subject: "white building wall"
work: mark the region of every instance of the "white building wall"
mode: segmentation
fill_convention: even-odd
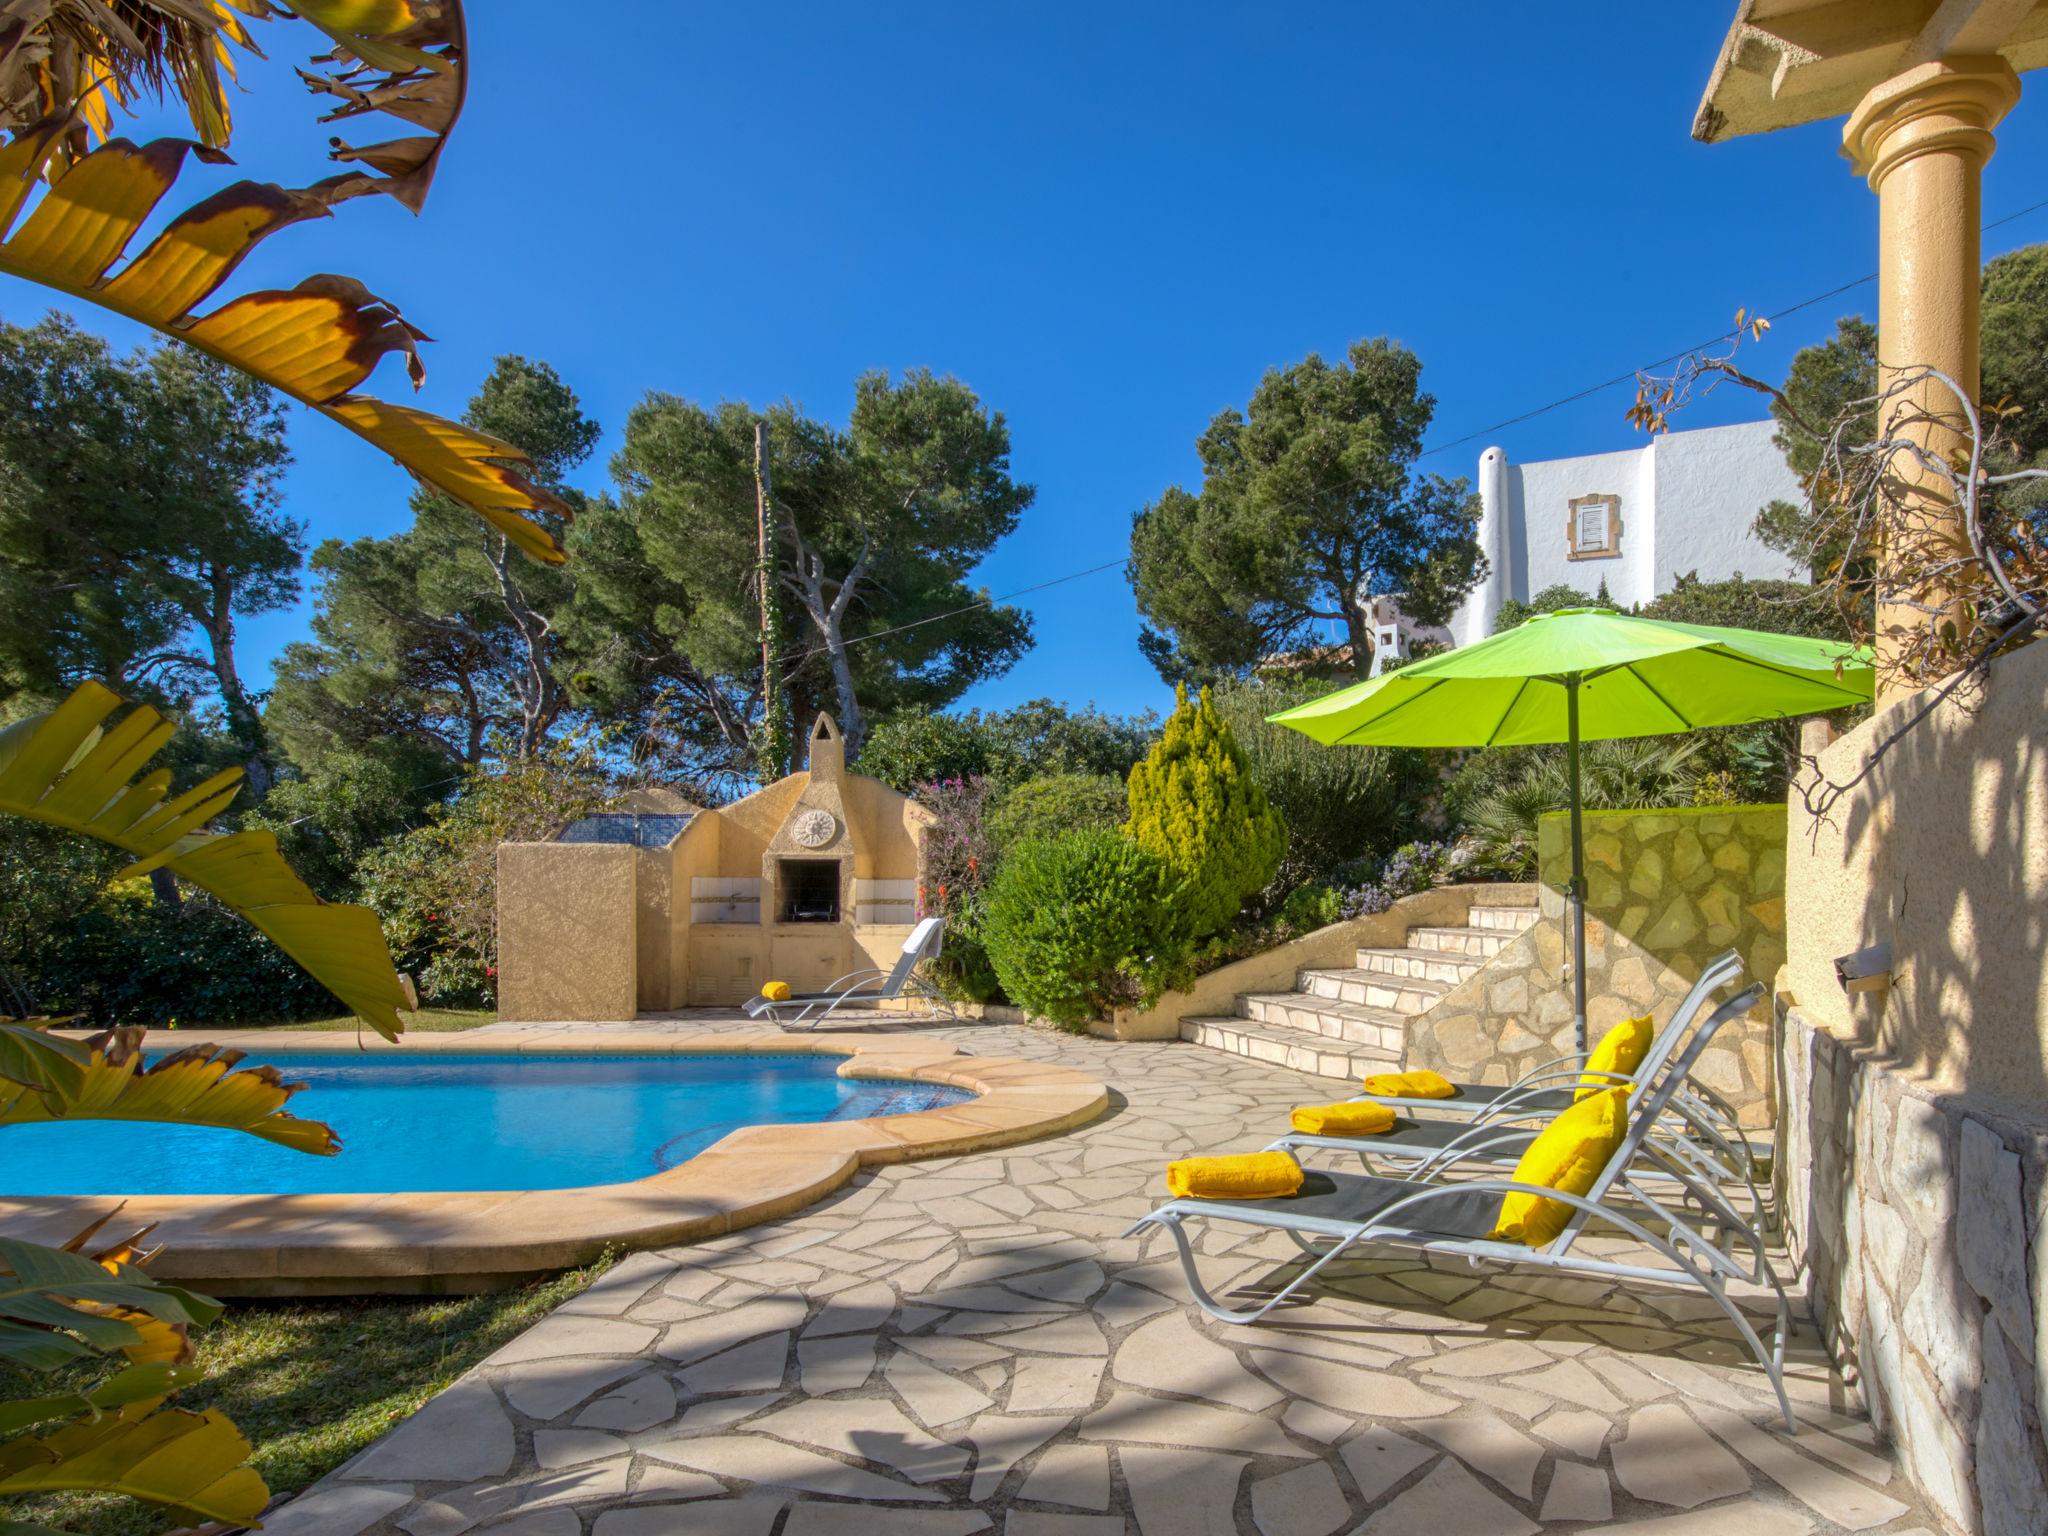
[[[1638,449],[1514,465],[1497,446],[1481,454],[1477,480],[1482,502],[1481,545],[1495,569],[1456,612],[1450,627],[1460,645],[1487,637],[1505,599],[1526,601],[1537,592],[1560,583],[1593,594],[1604,580],[1610,598],[1619,608],[1644,603],[1672,588],[1678,575],[1696,571],[1703,580],[1798,577],[1804,573],[1760,542],[1750,530],[1755,516],[1770,500],[1799,500],[1802,490],[1774,443],[1771,421],[1660,435]],[[1572,560],[1566,526],[1571,500],[1593,494],[1619,497],[1619,552],[1613,556]]]

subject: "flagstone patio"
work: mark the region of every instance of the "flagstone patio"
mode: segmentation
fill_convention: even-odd
[[[1330,1081],[1174,1043],[1106,1043],[1015,1027],[946,1024],[921,1030],[979,1053],[1056,1060],[1100,1076],[1121,1098],[1111,1113],[1076,1131],[1023,1147],[883,1168],[784,1221],[692,1246],[631,1257],[268,1522],[270,1536],[670,1536],[972,1536],[1334,1536],[1498,1536],[1593,1529],[1635,1536],[1804,1536],[1847,1531],[1926,1536],[1934,1525],[1804,1333],[1786,1378],[1806,1424],[1795,1445],[1778,1430],[1769,1387],[1699,1293],[1378,1259],[1347,1264],[1315,1301],[1250,1329],[1216,1325],[1190,1303],[1166,1235],[1119,1236],[1159,1193],[1162,1163],[1193,1151],[1252,1149],[1283,1127],[1289,1105],[1329,1097]],[[1256,1284],[1297,1258],[1286,1238],[1208,1233],[1199,1242],[1205,1279],[1216,1288]],[[735,1027],[689,1018],[675,1029]]]

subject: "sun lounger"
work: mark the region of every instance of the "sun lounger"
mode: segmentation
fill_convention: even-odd
[[[1586,1072],[1585,1054],[1573,1054],[1534,1065],[1516,1083],[1501,1085],[1458,1083],[1456,1095],[1446,1098],[1404,1098],[1366,1093],[1361,1095],[1405,1113],[1425,1109],[1452,1115],[1475,1116],[1503,1110],[1531,1110],[1555,1112],[1570,1106]],[[1636,1072],[1623,1081],[1646,1082],[1652,1080],[1673,1051],[1681,1044],[1685,1026],[1694,1020],[1711,994],[1742,976],[1742,964],[1732,949],[1710,960],[1664,1030],[1658,1031]]]
[[[1511,1094],[1484,1105],[1467,1119],[1423,1118],[1400,1113],[1389,1131],[1361,1136],[1332,1136],[1289,1132],[1272,1143],[1270,1149],[1295,1152],[1314,1148],[1356,1153],[1368,1173],[1395,1172],[1424,1176],[1464,1163],[1513,1164],[1552,1116],[1570,1103],[1580,1084],[1575,1076],[1572,1089],[1546,1087],[1519,1098]],[[1690,1080],[1676,1086],[1663,1123],[1650,1131],[1651,1138],[1700,1177],[1722,1184],[1739,1183],[1745,1188],[1751,1231],[1762,1232],[1765,1205],[1756,1183],[1755,1160],[1747,1141],[1698,1099],[1699,1084]],[[1698,983],[1678,1007],[1635,1073],[1619,1081],[1640,1085],[1651,1080],[1678,1043],[1701,1033],[1710,1038],[1732,1014],[1725,1008],[1706,1013],[1711,992],[1741,973],[1731,954],[1710,963]],[[1744,995],[1755,1003],[1762,989],[1753,985]],[[1435,1108],[1453,1101],[1415,1101]]]
[[[919,997],[940,1005],[944,1000],[917,972],[918,965],[941,955],[943,936],[943,919],[929,916],[916,925],[904,943],[892,969],[866,968],[840,977],[818,993],[793,996],[779,1001],[760,996],[748,1000],[743,1011],[751,1018],[765,1017],[786,1027],[816,1028],[843,1007],[869,1006],[906,997]]]
[[[1169,1199],[1132,1225],[1126,1237],[1156,1224],[1172,1234],[1191,1293],[1202,1308],[1226,1323],[1253,1324],[1302,1291],[1323,1269],[1339,1258],[1391,1247],[1461,1257],[1472,1263],[1531,1268],[1604,1279],[1691,1285],[1715,1301],[1768,1375],[1789,1431],[1797,1424],[1781,1382],[1790,1306],[1758,1239],[1711,1182],[1698,1177],[1650,1138],[1714,1032],[1703,1026],[1655,1083],[1633,1091],[1626,1133],[1584,1196],[1496,1177],[1449,1181],[1311,1170],[1296,1196],[1263,1200]],[[1311,1260],[1276,1291],[1250,1308],[1232,1309],[1210,1293],[1199,1277],[1187,1228],[1198,1221],[1288,1232]],[[1560,1235],[1537,1247],[1491,1237],[1507,1194],[1537,1195],[1572,1208]],[[1578,1246],[1583,1229],[1595,1218],[1634,1239],[1669,1264],[1669,1268],[1596,1256]],[[1766,1284],[1775,1295],[1775,1336],[1769,1348],[1728,1292],[1730,1283]],[[1712,1029],[1752,1007],[1759,990],[1752,987],[1714,1011]],[[1720,1240],[1711,1239],[1685,1213],[1685,1206],[1709,1213]]]

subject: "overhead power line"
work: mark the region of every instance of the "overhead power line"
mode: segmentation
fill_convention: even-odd
[[[1478,440],[1635,379],[1638,375],[1676,362],[1734,338],[1736,331],[1732,328],[1715,337],[1643,365],[1449,441],[1424,448],[1417,458],[1428,457]],[[1878,273],[1871,272],[1762,317],[1773,323],[1877,280]],[[1982,232],[1988,232],[2048,206],[2048,198],[1983,225]]]
[[[1719,335],[1459,437],[1424,448],[1416,457],[1426,458],[1478,440],[1631,381],[1650,370],[1666,366],[1734,338],[1733,327]],[[1127,561],[1122,557],[927,617],[858,636],[845,642],[848,647],[938,622],[1125,565]],[[1877,280],[1873,271],[1763,316],[1772,324]],[[2048,207],[2046,198],[1982,225],[1980,233],[1986,233]],[[828,652],[829,647],[819,645],[779,656],[777,661],[796,661]]]

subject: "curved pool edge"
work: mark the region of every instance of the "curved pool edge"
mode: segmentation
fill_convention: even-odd
[[[370,1052],[561,1054],[827,1054],[847,1057],[841,1075],[906,1079],[963,1088],[977,1095],[967,1103],[887,1117],[742,1127],[670,1170],[622,1183],[536,1191],[429,1191],[380,1194],[0,1197],[0,1233],[55,1244],[119,1206],[119,1225],[156,1224],[152,1240],[165,1245],[150,1272],[224,1296],[466,1293],[500,1288],[528,1277],[589,1262],[609,1247],[640,1249],[695,1241],[769,1221],[803,1208],[839,1188],[862,1167],[999,1148],[1057,1133],[1094,1119],[1109,1106],[1105,1085],[1079,1071],[1043,1062],[963,1054],[954,1044],[906,1036],[760,1033],[693,1037],[619,1030],[585,1033],[543,1028],[439,1035],[390,1046],[370,1036]],[[357,1052],[365,1043],[355,1032],[182,1031],[152,1033],[150,1049],[217,1041],[248,1052]]]

